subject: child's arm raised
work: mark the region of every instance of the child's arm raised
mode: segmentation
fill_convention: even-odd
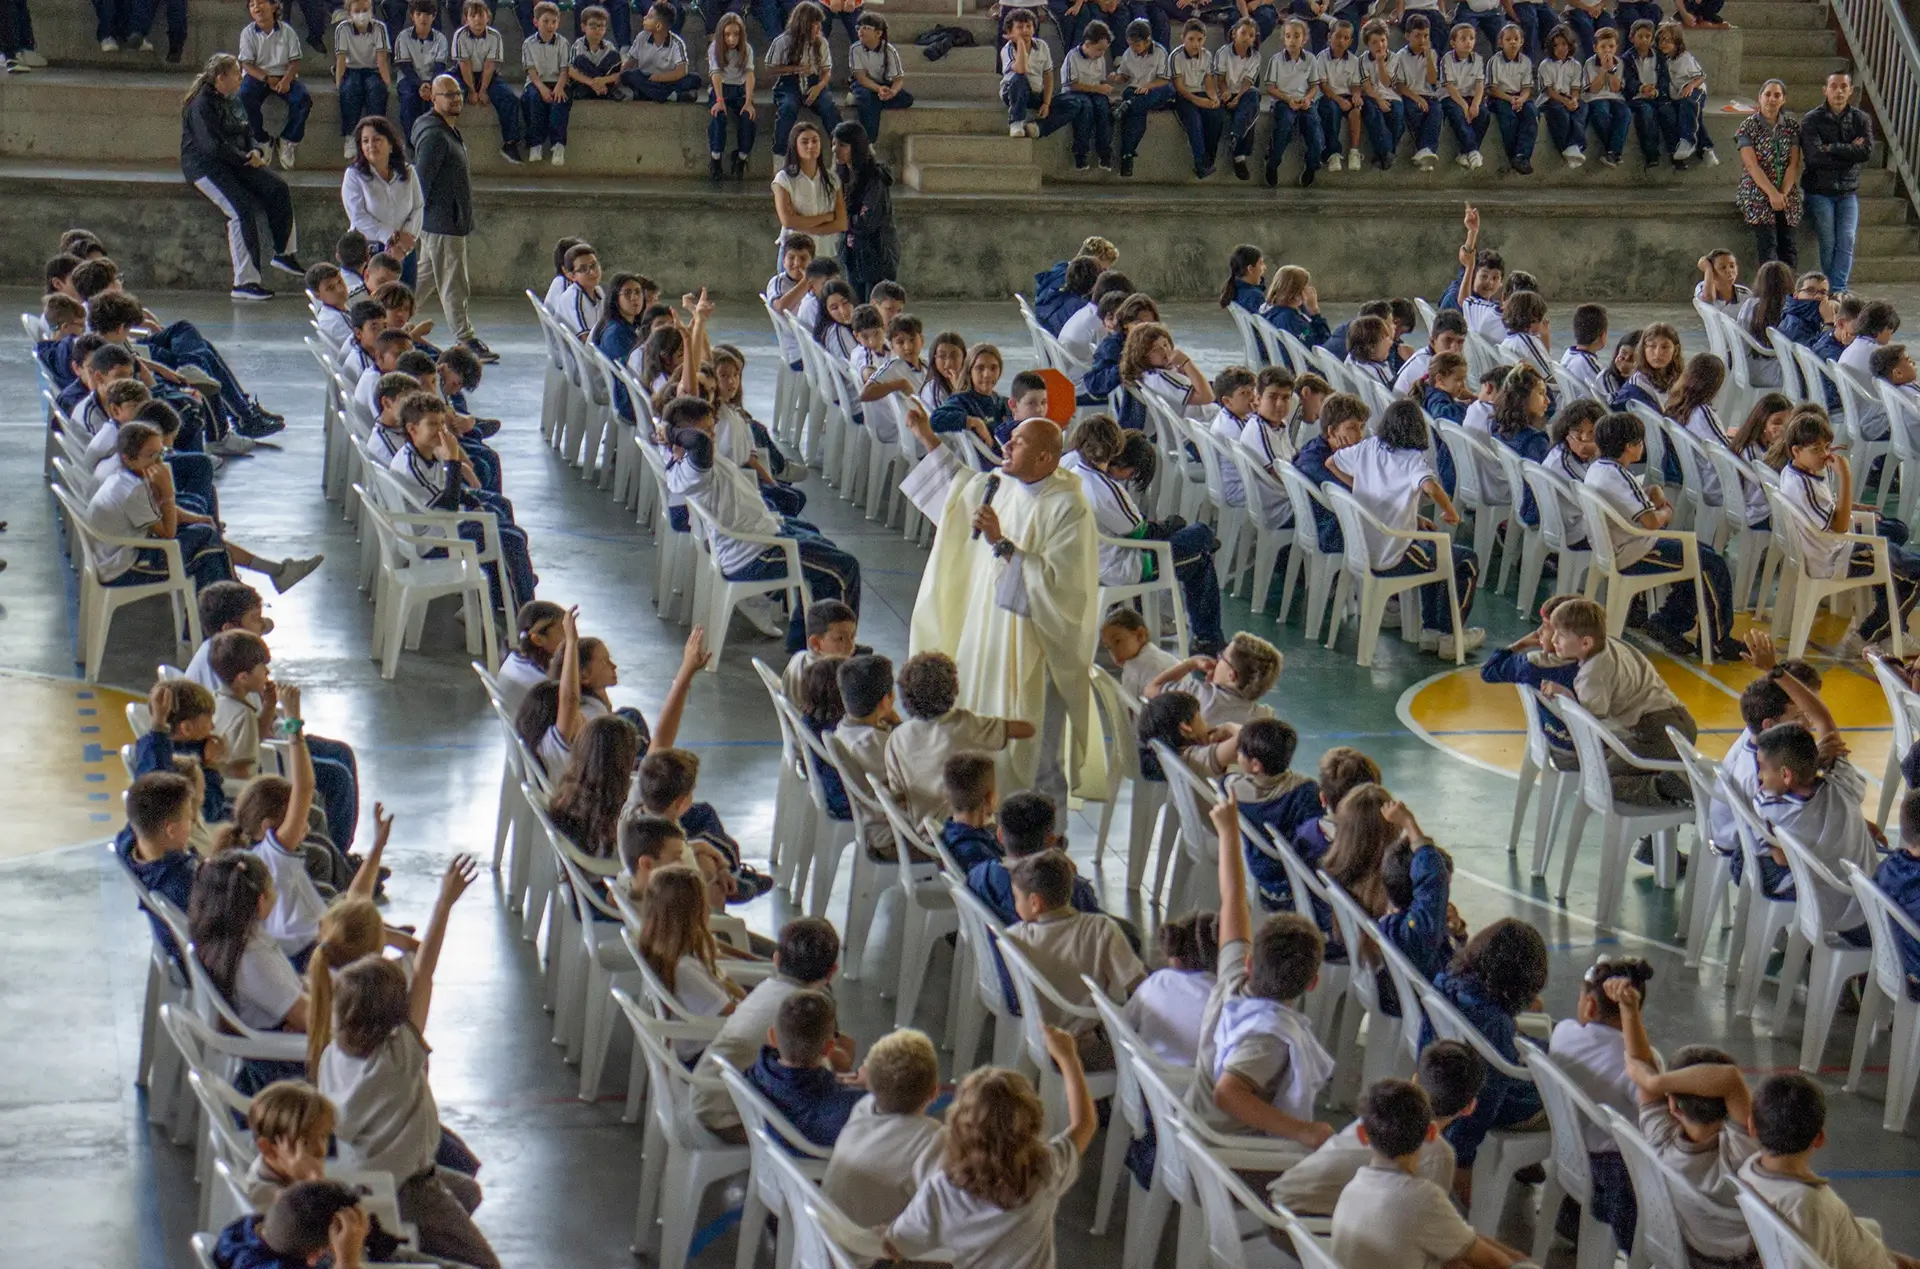
[[[1237,761],[1240,728],[1238,724],[1229,723],[1210,730],[1208,742],[1213,747],[1216,764],[1223,769],[1230,767]]]
[[[1214,658],[1195,656],[1180,661],[1159,673],[1147,685],[1142,694],[1144,699],[1152,699],[1161,693],[1167,686],[1196,671],[1205,674],[1211,674],[1215,664]]]
[[[1642,1104],[1661,1100],[1666,1090],[1655,1091],[1650,1085],[1659,1080],[1660,1074],[1651,1042],[1640,1013],[1640,996],[1628,979],[1616,977],[1603,984],[1603,992],[1619,1007],[1627,1073],[1639,1089]]]
[[[1218,839],[1218,889],[1221,896],[1217,922],[1217,938],[1219,947],[1223,948],[1235,942],[1245,942],[1251,939],[1252,923],[1246,890],[1246,881],[1242,854],[1238,802],[1228,793],[1208,812]]]
[[[1821,697],[1790,673],[1778,673],[1772,679],[1789,697],[1800,710],[1816,740],[1823,741],[1830,735],[1837,735],[1839,731],[1836,721]]]
[[[704,648],[705,627],[697,625],[692,628],[683,650],[683,658],[671,684],[660,711],[650,744],[653,749],[673,748],[691,685],[695,676],[712,657]]]
[[[348,887],[349,894],[371,898],[377,886],[382,857],[390,838],[394,817],[386,813],[383,803],[376,801],[374,809],[376,827],[373,846],[357,869]]]
[[[569,610],[563,621],[563,643],[558,655],[563,658],[559,684],[556,726],[563,740],[570,744],[578,733],[582,722],[580,706],[581,693],[576,607]]]
[[[1063,1030],[1049,1026],[1044,1029],[1047,1051],[1062,1074],[1069,1119],[1067,1133],[1082,1156],[1090,1146],[1098,1126],[1097,1113],[1073,1037]]]
[[[286,811],[277,829],[278,839],[285,850],[297,850],[306,835],[308,819],[314,796],[314,771],[303,727],[293,733],[289,740],[292,768],[290,779],[291,790]],[[288,719],[299,720],[300,692],[299,687],[280,685],[279,697]]]
[[[431,1003],[434,976],[444,939],[447,923],[452,907],[477,876],[477,867],[470,855],[458,854],[450,861],[444,874],[432,914],[416,955],[410,999],[410,1018],[416,1030],[424,1034]]]

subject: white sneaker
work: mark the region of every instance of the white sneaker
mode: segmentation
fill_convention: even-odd
[[[297,143],[288,141],[283,138],[278,142],[278,159],[282,170],[292,170],[295,165],[297,150]]]
[[[1851,661],[1861,659],[1868,645],[1856,628],[1850,628],[1835,649],[1835,657],[1842,661]]]
[[[1470,152],[1462,152],[1456,156],[1455,163],[1464,169],[1470,169],[1472,166],[1472,157]]]
[[[284,593],[316,570],[323,561],[324,555],[316,555],[300,559],[290,558],[283,561],[279,569],[270,575],[277,593]]]
[[[1418,645],[1422,651],[1432,653],[1438,651],[1442,637],[1439,631],[1423,630],[1419,636]]]
[[[1027,135],[1024,123],[1010,123],[1008,137],[1023,138]]]
[[[47,68],[48,60],[35,49],[26,49],[15,54],[14,60],[28,68],[32,69]]]
[[[1344,163],[1342,155],[1337,152],[1327,158],[1325,165],[1326,170],[1330,172],[1340,172],[1344,170]]]
[[[1476,150],[1470,153],[1470,169],[1477,170],[1483,167],[1484,163],[1483,155],[1480,151]]]
[[[566,148],[564,144],[556,143],[550,148],[550,161],[553,166],[564,166]]]
[[[1675,145],[1672,158],[1676,161],[1684,161],[1692,157],[1696,149],[1695,142],[1688,140],[1682,140]]]
[[[770,598],[756,597],[741,602],[735,610],[766,637],[782,637],[786,632],[786,623],[778,607]]]
[[[1036,121],[1030,120],[1025,123],[1024,127],[1026,136],[1030,138],[1037,138],[1041,135],[1040,124]]]
[[[1463,638],[1459,651],[1464,652],[1473,652],[1485,644],[1486,632],[1483,628],[1473,627],[1463,631]],[[1456,641],[1452,633],[1446,633],[1439,638],[1436,652],[1442,660],[1452,660],[1456,655]]]
[[[150,53],[155,51],[155,47],[149,38],[142,36],[137,45],[137,51],[143,53]]]
[[[1430,171],[1434,169],[1437,159],[1435,152],[1429,149],[1422,148],[1413,154],[1413,160],[1417,169],[1423,171]]]
[[[351,136],[343,139],[343,157],[350,162],[357,157],[358,149],[355,139]]]
[[[1718,166],[1721,162],[1715,151],[1711,149],[1700,150],[1700,155],[1707,166]]]
[[[110,36],[98,42],[100,51],[109,53],[119,51],[120,46],[117,40]]]
[[[1583,165],[1585,161],[1584,150],[1578,146],[1570,146],[1562,151],[1563,158],[1569,167],[1578,167]]]
[[[1361,171],[1364,167],[1364,160],[1361,149],[1354,148],[1349,151],[1347,158],[1347,167],[1353,171]]]
[[[230,430],[226,435],[206,446],[206,453],[222,456],[243,456],[251,453],[255,446],[254,441],[235,430]]]
[[[527,162],[539,162],[543,160],[545,155],[545,149],[543,145],[533,145],[528,148],[527,157]]]

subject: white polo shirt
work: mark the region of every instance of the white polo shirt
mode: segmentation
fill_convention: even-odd
[[[1143,520],[1126,485],[1083,460],[1076,450],[1063,456],[1060,466],[1079,478],[1100,536],[1110,538],[1129,538]],[[1101,544],[1099,549],[1101,582],[1110,585],[1130,585],[1140,581],[1144,552]]]
[[[336,55],[345,54],[348,69],[377,69],[377,55],[391,50],[386,26],[377,20],[371,21],[362,29],[349,20],[336,24],[334,32],[334,48]]]
[[[1259,82],[1261,65],[1258,48],[1244,56],[1237,54],[1230,43],[1222,46],[1214,52],[1212,68],[1215,75],[1219,77],[1221,93],[1230,95],[1252,87]]]
[[[1077,44],[1064,58],[1061,77],[1066,88],[1103,85],[1110,70],[1109,58],[1106,53],[1096,58],[1087,56]]]
[[[1502,52],[1489,59],[1487,74],[1490,86],[1507,93],[1530,92],[1535,88],[1535,65],[1523,56],[1510,59]]]
[[[1314,86],[1325,78],[1324,68],[1314,55],[1303,51],[1298,57],[1290,57],[1283,48],[1269,59],[1265,76],[1266,85],[1276,89],[1286,97],[1303,98],[1311,92]]]
[[[589,295],[576,283],[570,280],[562,290],[553,311],[556,318],[574,334],[591,333],[599,323],[604,313],[606,298],[603,288]]]
[[[463,25],[454,35],[452,43],[452,54],[454,62],[463,63],[476,78],[484,71],[486,63],[492,62],[497,64],[504,60],[504,39],[498,30],[490,26],[484,36],[476,37]]]
[[[255,66],[270,76],[276,77],[284,74],[290,64],[301,59],[303,47],[301,39],[285,21],[277,23],[270,32],[250,23],[241,32],[238,49],[238,56],[243,65]]]
[[[1297,451],[1287,430],[1283,427],[1272,427],[1257,412],[1246,420],[1239,437],[1240,443],[1259,457],[1266,468],[1277,475],[1280,465],[1292,462]],[[1275,529],[1285,528],[1294,524],[1291,500],[1282,492],[1276,496],[1269,491],[1264,527]]]
[[[1204,95],[1208,78],[1212,71],[1212,58],[1204,49],[1198,56],[1190,55],[1183,44],[1171,52],[1169,59],[1170,74],[1177,84],[1191,94]]]
[[[876,83],[885,86],[904,76],[904,68],[900,54],[891,42],[883,40],[878,48],[869,50],[862,41],[856,40],[849,51],[847,58],[849,73],[864,73]]]
[[[1082,362],[1090,361],[1093,350],[1105,333],[1104,326],[1094,303],[1087,303],[1077,310],[1064,322],[1058,336],[1063,348],[1072,356]]]
[[[778,535],[782,524],[766,506],[759,493],[755,477],[738,466],[716,458],[712,467],[701,472],[689,458],[669,463],[666,473],[668,486],[688,499],[710,516],[721,531],[718,540],[711,543],[724,572],[734,572],[747,566],[767,549],[764,545],[727,537],[727,529],[769,536]]]
[[[1673,92],[1678,93],[1687,84],[1697,79],[1702,81],[1702,90],[1704,90],[1705,77],[1703,68],[1697,57],[1690,51],[1685,51],[1668,60],[1669,80]]]
[[[1625,520],[1635,524],[1641,515],[1655,508],[1638,479],[1616,460],[1602,457],[1595,460],[1588,469],[1584,482],[1601,500]],[[1616,534],[1612,537],[1616,560],[1622,568],[1638,562],[1653,549],[1653,540],[1643,537]]]
[[[1219,405],[1211,425],[1214,435],[1230,449],[1238,442],[1249,420],[1258,417],[1251,414],[1248,419],[1242,419],[1232,414],[1224,405]],[[1237,467],[1228,455],[1223,453],[1220,457],[1222,492],[1229,505],[1240,508],[1246,506],[1246,493]]]
[[[1170,80],[1169,56],[1165,48],[1153,42],[1146,53],[1136,53],[1129,44],[1116,58],[1116,72],[1126,78],[1123,86],[1142,90],[1146,84],[1156,80]]]
[[[643,31],[627,49],[625,55],[630,68],[648,77],[688,66],[689,60],[684,38],[669,31],[666,43],[656,43],[650,35]]]
[[[1585,82],[1584,68],[1577,58],[1570,57],[1562,59],[1542,59],[1537,66],[1537,80],[1541,90],[1555,92],[1578,101],[1581,97]]]
[[[1828,528],[1835,508],[1835,493],[1826,475],[1810,475],[1790,463],[1781,472],[1779,488],[1794,517],[1794,529],[1798,535],[1807,569],[1812,576],[1826,578],[1835,577],[1850,555],[1850,544]]]
[[[1359,56],[1350,49],[1344,57],[1334,57],[1329,49],[1316,55],[1319,81],[1327,96],[1349,97],[1359,83],[1363,72]]]
[[[1691,411],[1683,425],[1686,432],[1707,447],[1726,447],[1726,436],[1717,413],[1711,406],[1702,405]],[[1701,473],[1701,498],[1707,505],[1721,505],[1724,499],[1717,472],[1709,463]]]
[[[1395,58],[1390,54],[1384,62],[1376,62],[1370,55],[1362,60],[1362,72],[1366,80],[1379,94],[1384,101],[1393,102],[1400,100],[1400,95],[1394,86]]]
[[[726,61],[722,63],[717,49],[710,44],[707,61],[709,77],[718,75],[723,85],[739,86],[744,87],[748,77],[755,69],[754,55],[750,44],[728,50]]]
[[[1423,54],[1404,47],[1393,55],[1392,64],[1395,84],[1409,94],[1428,100],[1438,92],[1438,58],[1431,48]]]
[[[1026,59],[1027,66],[1026,77],[1030,91],[1037,94],[1044,90],[1046,74],[1053,70],[1052,54],[1045,42],[1036,38],[1029,47]],[[1002,47],[1000,63],[1003,78],[1009,78],[1015,74],[1014,67],[1017,46],[1010,42]]]
[[[1473,94],[1485,84],[1485,60],[1475,52],[1462,59],[1450,51],[1441,61],[1439,72],[1442,86],[1454,88],[1462,98],[1470,102]]]
[[[1355,445],[1334,452],[1328,461],[1335,470],[1353,479],[1352,492],[1356,501],[1391,530],[1408,531],[1418,529],[1418,509],[1422,484],[1437,478],[1429,453],[1424,449],[1392,450],[1379,436],[1370,436]],[[1386,537],[1369,527],[1367,532],[1369,556],[1375,570],[1388,570],[1399,564],[1409,548],[1406,539]]]
[[[86,516],[88,524],[94,531],[103,535],[138,538],[149,537],[148,529],[162,519],[149,485],[141,476],[116,464],[88,502]],[[95,565],[102,582],[114,581],[134,565],[136,551],[134,547],[112,546],[103,548]]]
[[[537,75],[541,83],[551,88],[571,62],[571,44],[556,34],[552,40],[544,41],[536,34],[523,41],[521,53],[523,67],[529,82]]]
[[[1553,446],[1541,461],[1544,468],[1576,485],[1584,483],[1589,466],[1564,445]],[[1562,498],[1558,500],[1563,529],[1567,543],[1578,543],[1586,539],[1586,528],[1584,518],[1577,501]]]
[[[418,37],[410,27],[394,38],[392,48],[396,73],[410,67],[414,77],[423,80],[429,79],[437,69],[450,61],[450,47],[445,33],[435,30],[425,39]]]
[[[1471,332],[1479,335],[1496,344],[1505,338],[1506,332],[1500,304],[1496,301],[1468,293],[1461,299],[1462,311]]]
[[[1603,74],[1597,55],[1586,59],[1583,68],[1585,86],[1585,100],[1590,101],[1623,101],[1623,62],[1616,57],[1613,66]]]

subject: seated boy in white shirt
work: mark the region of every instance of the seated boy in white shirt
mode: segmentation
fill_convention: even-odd
[[[1769,1076],[1754,1090],[1749,1124],[1760,1151],[1740,1166],[1738,1177],[1768,1203],[1798,1232],[1825,1264],[1841,1269],[1920,1269],[1920,1259],[1887,1249],[1877,1222],[1854,1216],[1848,1205],[1812,1167],[1813,1154],[1827,1144],[1825,1097],[1817,1083],[1798,1071]]]
[[[1548,1052],[1570,1079],[1598,1105],[1609,1106],[1630,1119],[1638,1107],[1638,1091],[1628,1074],[1622,1000],[1631,999],[1638,1008],[1653,971],[1642,959],[1601,956],[1584,975],[1574,1017],[1559,1019],[1551,1034]],[[1617,1247],[1633,1247],[1637,1214],[1634,1192],[1618,1147],[1605,1124],[1587,1124],[1585,1132],[1593,1188],[1591,1216],[1612,1226]]]
[[[1746,635],[1750,662],[1761,675],[1742,689],[1739,706],[1744,728],[1730,746],[1722,762],[1722,780],[1752,800],[1760,797],[1755,737],[1778,724],[1806,722],[1791,698],[1776,680],[1789,674],[1817,695],[1822,686],[1821,672],[1804,660],[1779,661],[1771,635],[1755,629]],[[1742,864],[1736,835],[1737,821],[1725,798],[1716,795],[1710,813],[1710,829],[1718,848],[1732,857],[1736,881]]]
[[[945,817],[948,811],[944,783],[944,766],[950,753],[965,750],[996,752],[1005,749],[1009,741],[1032,738],[1037,730],[1030,721],[983,717],[956,706],[959,674],[953,659],[941,653],[922,653],[909,659],[898,673],[898,695],[908,717],[895,728],[887,742],[885,764],[888,785],[916,819],[928,816]]]
[[[606,298],[600,287],[601,267],[596,251],[590,244],[580,243],[569,249],[565,257],[562,271],[567,280],[553,306],[555,318],[574,335],[583,340],[588,340],[599,324],[605,308]]]
[[[1054,849],[1018,860],[1010,869],[1016,914],[1022,919],[1004,932],[1003,937],[1018,944],[1034,970],[1067,1002],[1090,1007],[1091,1003],[1082,975],[1091,977],[1110,1001],[1123,1002],[1148,974],[1117,924],[1104,914],[1079,912],[1073,908],[1075,869],[1065,852]],[[1044,995],[1040,1002],[1048,1024],[1062,1027],[1072,1035],[1085,1070],[1111,1070],[1115,1061],[1111,1041],[1098,1021],[1062,1015]]]
[[[930,1038],[915,1029],[900,1029],[882,1037],[869,1049],[860,1073],[870,1095],[857,1105],[836,1141],[821,1187],[823,1194],[861,1227],[889,1225],[910,1203],[921,1182],[940,1167],[946,1143],[945,1127],[926,1113],[940,1091],[938,1055]]]
[[[1253,372],[1242,366],[1229,366],[1216,375],[1212,386],[1218,408],[1211,424],[1213,434],[1221,444],[1220,471],[1223,497],[1231,507],[1246,506],[1246,496],[1238,468],[1231,459],[1232,446],[1239,441],[1255,411],[1258,396],[1257,381]]]
[[[1486,1074],[1486,1064],[1470,1047],[1458,1041],[1436,1040],[1421,1051],[1416,1081],[1429,1100],[1435,1131],[1418,1149],[1417,1174],[1451,1194],[1454,1183],[1456,1164],[1453,1148],[1440,1133],[1455,1118],[1472,1110]],[[1299,1215],[1332,1216],[1344,1189],[1368,1163],[1374,1153],[1361,1136],[1363,1121],[1358,1117],[1307,1157],[1287,1170],[1267,1187],[1273,1202]]]
[[[1157,643],[1140,613],[1130,605],[1117,605],[1103,618],[1099,633],[1100,643],[1119,669],[1118,682],[1137,697],[1144,697],[1149,686],[1164,671],[1182,663],[1176,657]]]
[[[893,663],[884,656],[868,653],[846,657],[837,667],[836,678],[845,714],[834,731],[830,747],[838,759],[842,780],[864,790],[867,780],[886,788],[886,753],[890,736],[900,721],[893,704]],[[891,861],[897,857],[897,848],[889,823],[881,817],[866,822],[865,847],[872,859]]]
[[[1197,656],[1169,665],[1150,681],[1142,695],[1149,699],[1167,690],[1186,691],[1198,700],[1208,728],[1274,718],[1274,710],[1261,700],[1273,687],[1284,666],[1284,657],[1273,645],[1259,637],[1244,631],[1235,634],[1217,658]],[[1188,676],[1204,675],[1197,683]]]
[[[1472,1269],[1504,1269],[1527,1259],[1524,1254],[1476,1232],[1454,1208],[1449,1193],[1421,1174],[1421,1148],[1439,1134],[1428,1096],[1414,1083],[1389,1079],[1376,1082],[1361,1095],[1359,1139],[1371,1149],[1371,1159],[1345,1187],[1333,1214],[1332,1258],[1345,1269],[1437,1269],[1444,1265],[1468,1266]]]
[[[351,301],[345,276],[338,266],[330,262],[320,262],[310,267],[305,276],[305,287],[318,303],[315,320],[323,345],[337,349],[351,337],[348,310]]]
[[[1805,723],[1778,724],[1754,738],[1759,795],[1754,799],[1754,811],[1773,829],[1789,834],[1837,875],[1843,874],[1843,861],[1849,859],[1871,875],[1878,863],[1876,845],[1862,809],[1866,788],[1864,775],[1847,759],[1847,746],[1822,698],[1788,674],[1775,680],[1792,700]],[[1851,898],[1822,889],[1818,899],[1828,925],[1859,946],[1868,945],[1861,912]],[[1792,898],[1795,888],[1785,852],[1777,846],[1761,856],[1763,888],[1773,898]]]

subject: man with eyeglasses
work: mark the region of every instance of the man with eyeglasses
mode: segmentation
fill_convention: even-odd
[[[417,119],[412,134],[416,169],[424,200],[417,290],[423,294],[437,290],[450,327],[456,338],[486,364],[500,359],[475,333],[469,315],[470,286],[466,242],[474,229],[469,158],[458,124],[463,104],[463,90],[457,78],[441,74],[431,85],[431,111]]]

